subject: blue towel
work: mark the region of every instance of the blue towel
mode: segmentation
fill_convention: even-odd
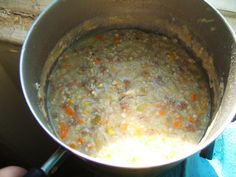
[[[200,157],[199,153],[196,154],[190,157],[184,161],[184,162],[170,170],[161,175],[155,177],[236,177],[236,121],[232,123],[225,129],[225,130],[215,141],[213,152],[212,160],[208,160],[204,158]]]

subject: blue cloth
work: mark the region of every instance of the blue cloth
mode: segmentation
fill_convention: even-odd
[[[236,120],[235,122],[230,124],[225,130],[215,141],[213,152],[212,160],[208,160],[204,158],[200,157],[200,155],[196,154],[187,159],[181,164],[177,166],[163,174],[156,177],[236,177]]]
[[[161,175],[155,177],[218,177],[218,176],[209,161],[204,158],[201,158],[199,154],[196,154],[190,157],[181,164],[168,171]]]
[[[222,177],[236,177],[236,121],[235,121],[228,126],[220,137],[216,139],[214,148],[213,155],[212,163],[214,167],[214,168],[218,168]]]
[[[186,163],[184,171],[184,177],[218,177],[218,176],[214,169],[209,161],[204,158],[203,158],[199,156],[201,155],[197,154],[191,157],[186,160]]]

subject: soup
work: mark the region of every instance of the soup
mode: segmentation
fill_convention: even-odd
[[[133,29],[121,29],[91,34],[77,40],[61,54],[49,76],[47,90],[47,110],[53,124],[56,133],[60,139],[72,148],[95,158],[101,159],[113,164],[135,166],[166,162],[182,156],[193,149],[199,143],[205,132],[210,120],[210,98],[206,76],[197,61],[180,43],[177,39],[160,34]]]

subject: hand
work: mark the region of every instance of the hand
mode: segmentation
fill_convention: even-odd
[[[26,173],[27,172],[26,169],[20,167],[14,166],[10,166],[0,169],[0,177],[23,177]]]

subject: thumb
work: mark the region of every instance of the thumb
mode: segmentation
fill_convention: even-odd
[[[0,169],[0,177],[22,177],[26,174],[27,170],[23,168],[15,166],[10,166]]]

